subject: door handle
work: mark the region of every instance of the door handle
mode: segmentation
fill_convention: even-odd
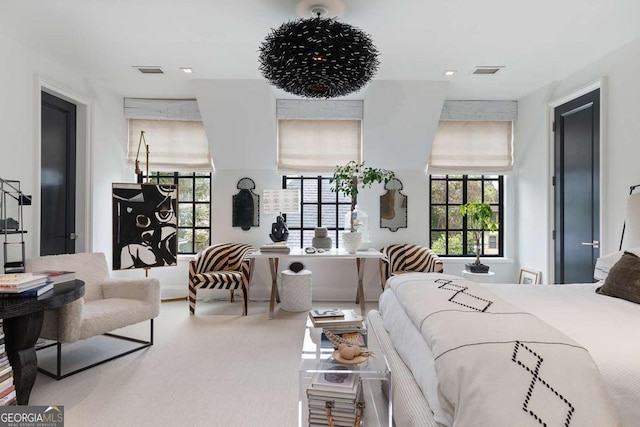
[[[580,244],[587,246],[592,246],[594,248],[599,248],[599,241],[595,241],[595,240],[591,242],[583,242]]]
[[[76,233],[72,233],[69,235],[69,239],[72,240],[78,239],[76,238],[78,237]]]

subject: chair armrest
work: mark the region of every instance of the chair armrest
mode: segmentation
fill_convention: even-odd
[[[84,305],[84,297],[64,305],[57,309],[53,310],[45,310],[43,323],[40,336],[47,339],[54,340],[64,343],[69,343],[77,341],[80,335],[82,323],[82,313]]]
[[[428,259],[429,271],[433,272],[442,273],[444,269],[444,265],[442,261],[438,255],[434,252],[431,249],[428,255]]]
[[[160,284],[157,278],[126,279],[116,279],[112,278],[98,283],[101,286],[104,298],[123,298],[136,299],[153,303],[159,303],[160,299]]]
[[[386,284],[386,282],[389,277],[390,272],[389,271],[390,266],[390,262],[387,256],[385,255],[384,257],[380,258],[379,265],[380,268],[381,286],[384,291]]]

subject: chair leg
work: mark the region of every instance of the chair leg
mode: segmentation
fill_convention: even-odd
[[[234,289],[231,289],[230,292],[230,302],[233,303],[234,301]]]
[[[196,298],[196,294],[197,290],[190,285],[189,288],[189,292],[188,296],[189,302],[190,315],[194,315],[195,311]]]
[[[37,371],[57,380],[60,380],[100,365],[149,347],[153,345],[154,337],[154,319],[150,319],[149,340],[145,340],[109,333],[102,334],[105,336],[137,343],[141,345],[127,351],[115,355],[92,364],[88,365],[67,373],[62,374],[62,343],[57,342],[39,348],[36,350],[40,350],[56,345],[56,372],[51,372],[41,367],[37,367]]]
[[[242,286],[241,289],[242,289],[243,297],[243,316],[247,316],[248,308],[248,290],[246,286]]]

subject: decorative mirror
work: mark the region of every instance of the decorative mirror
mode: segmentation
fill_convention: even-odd
[[[401,228],[407,228],[407,196],[402,194],[401,191],[403,188],[402,182],[396,178],[392,178],[385,186],[386,193],[380,196],[380,227],[389,229],[394,232]]]
[[[240,227],[246,231],[253,227],[259,226],[259,196],[252,191],[255,189],[255,184],[253,180],[249,178],[243,178],[238,181],[237,185],[238,193],[232,196],[233,200],[232,225],[234,227]]]

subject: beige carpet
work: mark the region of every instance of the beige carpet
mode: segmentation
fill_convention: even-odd
[[[235,303],[224,302],[198,303],[195,316],[189,316],[187,301],[163,302],[161,313],[155,324],[155,344],[151,347],[59,381],[39,373],[30,400],[30,405],[64,405],[66,427],[189,426],[298,426],[298,370],[306,313],[293,313],[277,310],[274,320],[267,320],[268,303],[252,301],[249,305],[249,316],[242,317],[238,298]],[[99,337],[93,341],[75,344],[69,359],[89,359],[104,350],[113,350],[120,341]],[[148,337],[148,322],[118,331],[142,338]],[[357,308],[354,304],[313,303],[315,307]],[[40,351],[40,363],[49,363],[51,356]],[[376,308],[377,304],[368,304],[367,309]]]

